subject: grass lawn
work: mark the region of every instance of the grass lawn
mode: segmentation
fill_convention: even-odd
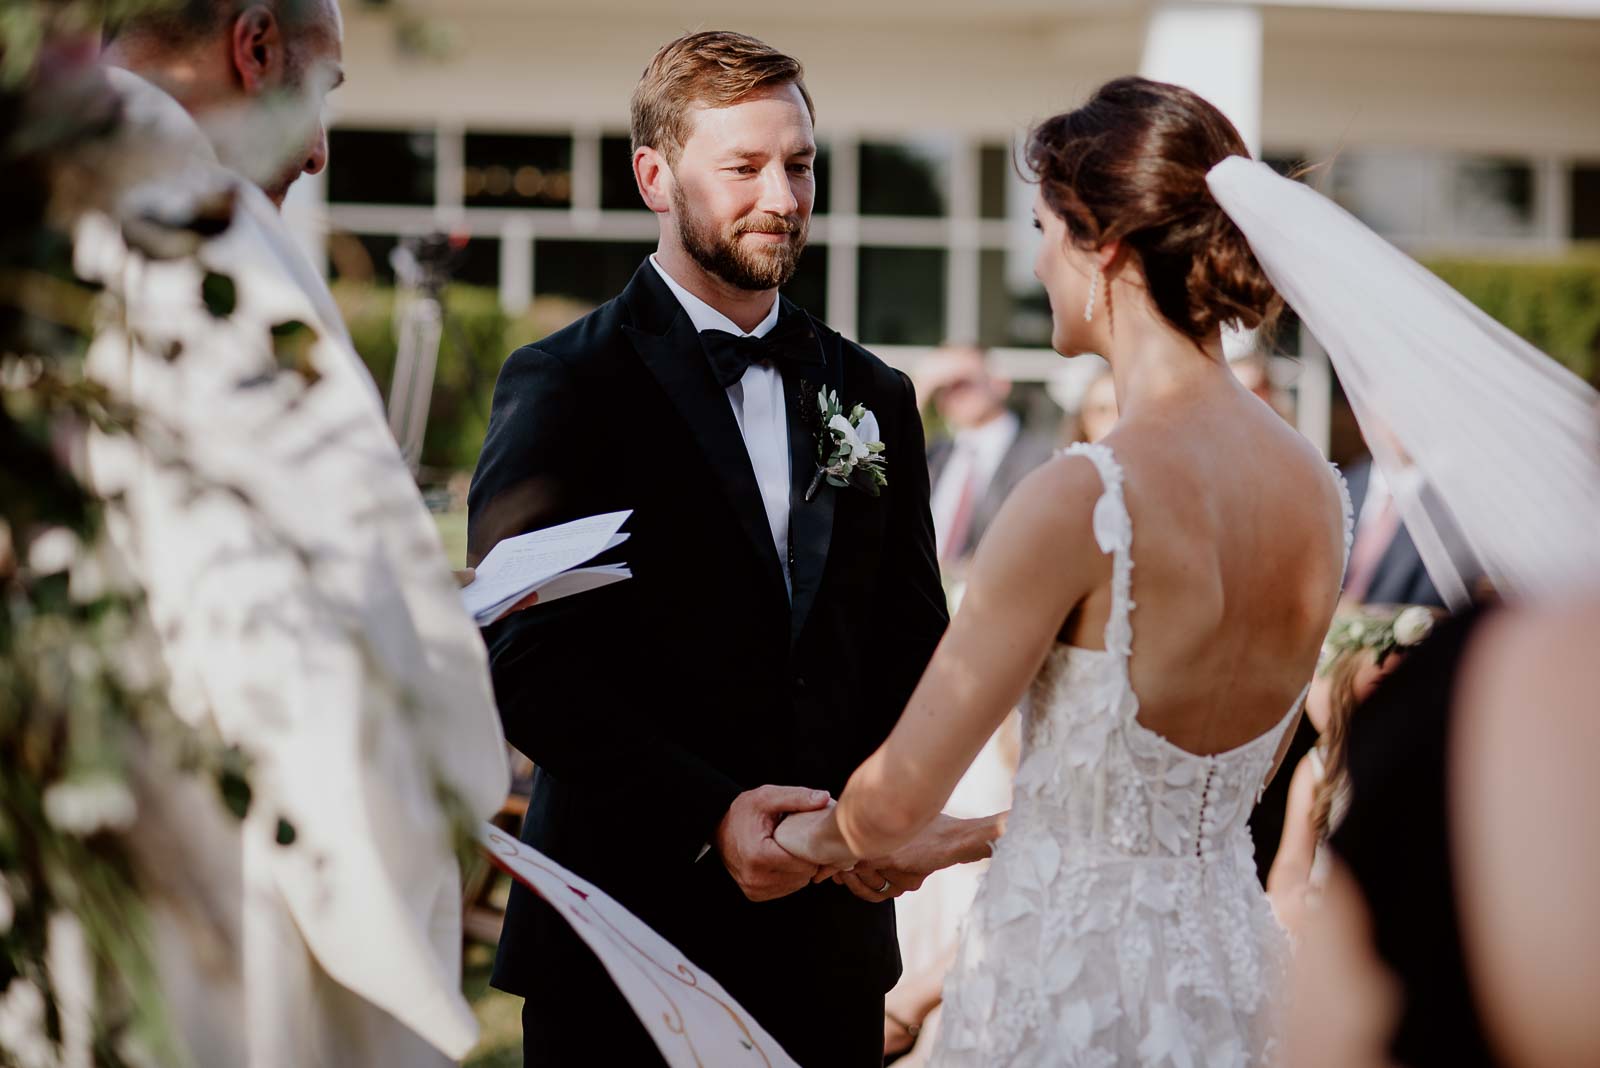
[[[480,1041],[465,1060],[465,1068],[522,1068],[521,1019],[522,999],[490,988],[489,982],[494,956],[494,947],[474,943],[468,947],[463,963],[464,990],[480,1024]],[[467,517],[464,511],[433,514],[451,566],[461,568],[465,557]],[[502,905],[510,885],[507,877],[501,876],[496,892]]]
[[[451,568],[463,568],[465,559],[467,540],[467,515],[464,511],[432,513],[444,545]]]
[[[495,947],[473,943],[468,947],[463,964],[464,989],[480,1025],[480,1041],[465,1060],[465,1068],[522,1068],[521,998],[488,987]],[[509,888],[509,878],[502,875],[496,887],[497,896],[502,903]]]

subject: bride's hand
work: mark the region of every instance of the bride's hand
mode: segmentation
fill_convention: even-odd
[[[852,867],[856,859],[849,851],[839,834],[833,812],[835,804],[830,802],[826,809],[788,814],[775,828],[774,837],[780,847],[796,857],[827,869],[840,869]]]

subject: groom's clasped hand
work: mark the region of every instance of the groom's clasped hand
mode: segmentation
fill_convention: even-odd
[[[784,897],[810,884],[819,872],[818,864],[791,854],[778,844],[775,835],[778,826],[788,814],[821,810],[833,803],[827,791],[806,788],[767,785],[738,795],[717,827],[713,843],[726,868],[749,900],[760,902]]]
[[[826,791],[807,788],[767,785],[738,795],[717,829],[714,844],[727,870],[749,900],[758,902],[779,899],[813,884],[830,880],[845,887],[861,899],[877,903],[920,888],[926,876],[941,865],[920,842],[912,842],[891,857],[858,861],[843,866],[806,855],[803,836],[792,834],[783,836],[788,848],[779,840],[779,827],[788,817],[806,813],[824,813],[836,803]]]

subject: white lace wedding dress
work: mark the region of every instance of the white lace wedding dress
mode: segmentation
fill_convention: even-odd
[[[1137,723],[1138,702],[1130,684],[1132,527],[1123,499],[1121,468],[1105,445],[1075,445],[1065,452],[1092,460],[1105,484],[1092,523],[1101,550],[1113,554],[1113,602],[1103,652],[1058,644],[1035,679],[1023,707],[1023,746],[1010,818],[967,922],[959,955],[947,982],[940,1034],[932,1062],[942,1068],[1145,1065],[1191,1068],[1271,1063],[1276,1042],[1275,997],[1283,986],[1288,944],[1258,883],[1247,819],[1305,692],[1277,726],[1240,747],[1210,757],[1191,754]],[[1350,536],[1350,507],[1346,491],[1346,547]]]

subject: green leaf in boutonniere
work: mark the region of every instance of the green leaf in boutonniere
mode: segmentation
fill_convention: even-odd
[[[820,430],[818,438],[818,469],[805,495],[808,502],[824,482],[838,488],[855,487],[876,498],[887,484],[885,452],[875,414],[859,403],[846,412],[834,391],[818,391],[816,397]]]

